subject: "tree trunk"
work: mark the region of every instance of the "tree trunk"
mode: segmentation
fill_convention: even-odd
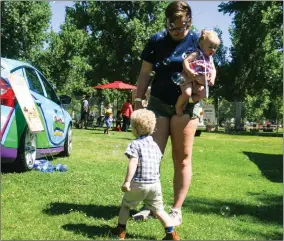
[[[242,102],[235,102],[236,107],[235,118],[235,129],[239,129],[241,126],[242,109]]]

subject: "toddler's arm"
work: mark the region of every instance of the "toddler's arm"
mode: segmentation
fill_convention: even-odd
[[[122,191],[125,192],[130,191],[130,183],[136,171],[138,163],[138,159],[133,157],[131,157],[130,159],[129,157],[129,162],[127,172],[124,183],[121,188]]]
[[[208,83],[210,87],[211,86],[214,86],[216,77],[216,70],[213,59],[212,57],[211,62],[213,68],[211,73],[211,77]]]

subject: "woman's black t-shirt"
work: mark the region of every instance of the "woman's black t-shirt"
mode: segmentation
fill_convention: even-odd
[[[145,61],[153,64],[153,70],[155,71],[155,75],[151,87],[151,95],[159,99],[165,103],[171,105],[175,105],[178,98],[181,93],[180,87],[173,83],[171,78],[174,72],[182,72],[183,68],[182,63],[185,57],[186,57],[186,53],[191,52],[196,49],[198,38],[197,34],[191,31],[187,34],[185,38],[180,41],[176,41],[172,39],[167,30],[165,30],[155,34],[151,36],[141,55],[141,59]]]

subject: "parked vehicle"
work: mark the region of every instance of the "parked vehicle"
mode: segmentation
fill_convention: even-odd
[[[72,151],[72,119],[69,113],[61,106],[70,104],[71,100],[70,96],[57,96],[53,88],[41,72],[31,65],[27,63],[11,59],[1,58],[1,77],[0,81],[1,85],[1,159],[2,163],[12,163],[17,170],[26,171],[32,169],[37,158],[47,155],[54,155],[60,153],[64,156],[69,156]],[[44,131],[36,133],[31,132],[29,128],[7,77],[9,73],[14,73],[23,77],[29,86],[30,92],[35,102],[41,120],[44,127]]]

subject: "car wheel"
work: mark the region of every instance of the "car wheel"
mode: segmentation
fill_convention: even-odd
[[[69,126],[67,132],[67,134],[64,145],[64,151],[62,152],[62,156],[66,156],[67,157],[71,155],[72,149],[72,129],[70,125]]]
[[[201,130],[196,130],[195,135],[196,136],[200,136],[201,134]]]
[[[20,171],[27,171],[32,170],[36,159],[36,134],[30,131],[31,130],[27,127],[21,139],[18,151],[18,155],[16,163],[16,169]]]

